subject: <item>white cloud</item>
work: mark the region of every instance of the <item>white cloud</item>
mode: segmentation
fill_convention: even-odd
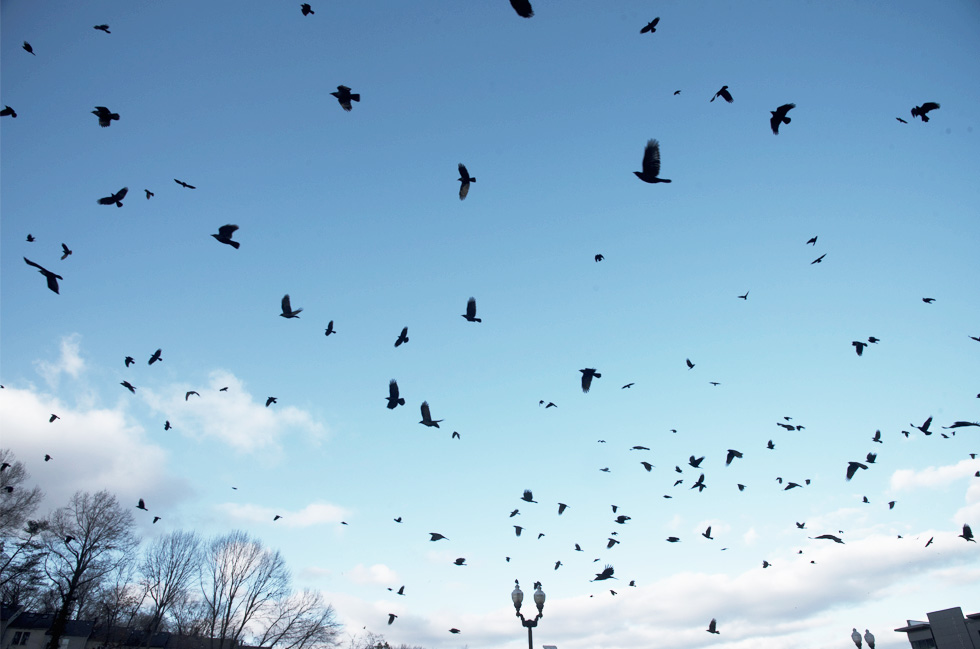
[[[60,355],[57,361],[53,362],[39,360],[35,361],[35,366],[38,372],[52,389],[57,388],[61,375],[65,374],[77,379],[86,366],[80,354],[80,334],[76,333],[62,337],[60,344]]]
[[[387,586],[396,583],[399,579],[396,572],[384,564],[375,564],[367,567],[362,564],[356,564],[347,574],[348,578],[354,583],[363,584],[378,584]]]
[[[314,502],[295,512],[252,504],[225,503],[215,506],[222,512],[230,518],[236,521],[255,523],[274,523],[283,527],[296,528],[304,528],[318,525],[341,522],[345,516],[346,510],[341,507],[326,502]],[[278,520],[273,521],[277,515],[282,517]]]
[[[897,470],[891,475],[890,486],[895,491],[925,487],[935,488],[947,486],[959,479],[972,476],[980,467],[980,460],[965,459],[955,464],[937,467],[931,466],[921,470],[905,469]]]

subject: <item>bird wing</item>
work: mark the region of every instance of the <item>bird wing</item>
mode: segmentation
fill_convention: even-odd
[[[44,268],[38,264],[24,257],[25,262],[29,265],[37,268],[43,273],[47,273],[50,271],[48,271]]]
[[[926,113],[932,110],[941,108],[939,104],[934,102],[926,102],[919,107],[920,113]]]
[[[399,391],[398,386],[396,380],[392,379],[389,383],[389,399],[393,400],[397,400],[399,397]]]
[[[466,311],[466,318],[474,318],[476,315],[476,305],[475,298],[471,297],[467,302]]]
[[[642,164],[642,169],[644,174],[654,177],[659,176],[661,164],[660,157],[659,142],[655,139],[650,139],[645,148]]]
[[[777,110],[777,114],[779,114],[781,118],[785,117],[788,111],[796,107],[795,103],[789,103],[780,106]]]
[[[288,314],[292,311],[290,303],[290,296],[287,294],[282,297],[281,306],[283,314]]]
[[[113,202],[118,202],[122,200],[127,195],[128,191],[128,187],[123,187],[125,188],[120,189],[117,193],[113,195]]]
[[[423,401],[421,405],[421,415],[423,421],[431,421],[431,415],[429,406],[427,401]]]
[[[230,238],[237,229],[239,229],[239,226],[230,224],[221,226],[218,230],[220,236],[227,238]]]
[[[470,184],[467,180],[461,183],[459,191],[459,199],[464,200],[467,196],[470,188]]]
[[[592,380],[592,372],[587,371],[583,370],[582,373],[581,385],[583,392],[589,392]]]
[[[728,103],[733,103],[733,98],[729,91],[725,88],[723,88],[717,93]]]
[[[510,0],[511,5],[518,15],[525,18],[533,17],[533,10],[529,1],[530,0]]]
[[[461,180],[470,178],[467,169],[464,164],[460,163],[458,165],[458,170],[460,174]]]

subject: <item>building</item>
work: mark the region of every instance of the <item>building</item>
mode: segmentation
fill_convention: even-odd
[[[912,649],[980,649],[980,612],[964,616],[960,607],[927,613],[928,622],[907,619],[907,625],[894,631],[906,633]]]

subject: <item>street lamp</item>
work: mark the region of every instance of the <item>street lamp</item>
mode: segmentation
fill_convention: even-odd
[[[523,626],[527,628],[528,632],[528,645],[529,649],[533,649],[532,633],[532,629],[537,626],[538,621],[543,615],[543,608],[546,596],[542,590],[540,582],[534,582],[535,591],[533,595],[533,600],[536,606],[538,613],[533,619],[527,619],[519,612],[523,601],[523,593],[520,589],[518,580],[515,580],[515,588],[512,592],[511,596],[516,611],[516,615],[521,619]]]

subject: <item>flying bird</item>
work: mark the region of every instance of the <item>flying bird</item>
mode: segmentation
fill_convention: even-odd
[[[434,420],[431,418],[430,409],[427,401],[423,401],[421,405],[421,413],[422,419],[419,423],[429,427],[434,427],[439,428],[438,423],[444,420]]]
[[[558,515],[561,515],[568,507],[568,505],[563,503],[558,503]]]
[[[274,519],[273,520],[274,522],[282,518],[282,516],[277,514],[278,515],[274,515]]]
[[[620,524],[624,524],[628,521],[631,520],[631,517],[626,515],[619,515],[615,520],[614,518],[614,522]]]
[[[394,620],[398,617],[396,614],[390,613],[388,615],[388,620],[387,624],[390,625],[392,624]]]
[[[624,389],[631,388],[631,387],[636,384],[632,382],[622,386],[621,389]]]
[[[399,389],[396,380],[392,379],[389,383],[389,395],[387,398],[387,408],[393,410],[399,405],[405,405],[405,399],[399,397]]]
[[[408,326],[403,327],[399,335],[394,344],[395,347],[397,347],[404,343],[406,343],[409,341],[408,332]]]
[[[923,122],[929,122],[928,112],[941,108],[939,104],[934,102],[925,102],[924,104],[911,108],[911,114],[913,118],[920,117]]]
[[[301,308],[294,311],[291,306],[289,294],[285,294],[281,301],[281,306],[282,312],[280,316],[288,319],[291,318],[299,318],[299,314],[303,309]]]
[[[189,391],[185,392],[185,402],[189,400],[189,396],[194,395],[199,396],[200,398],[200,394],[196,391],[190,390],[192,391]]]
[[[822,261],[825,257],[827,253],[824,253],[816,259],[811,262],[811,265],[819,263],[822,263]]]
[[[689,488],[691,489],[698,488],[700,494],[706,487],[704,483],[704,474],[702,473],[697,481]]]
[[[55,414],[51,414],[49,419],[49,423],[53,423],[56,420],[61,418],[59,416]]]
[[[326,329],[325,330],[325,336],[329,336],[338,332],[334,329],[334,321],[330,320]]]
[[[62,253],[61,260],[65,259],[72,254],[73,254],[73,251],[68,248],[66,244],[63,243],[61,244],[62,248]]]
[[[307,3],[303,3],[301,6],[302,15],[307,16],[315,13],[311,7],[311,5]]]
[[[767,444],[767,449],[772,450],[775,448],[774,443],[772,440],[769,440]]]
[[[219,227],[217,234],[212,234],[211,236],[221,243],[231,246],[236,249],[240,248],[240,243],[232,239],[234,232],[239,229],[239,225],[227,224]]]
[[[698,468],[705,458],[705,456],[700,456],[702,457],[696,459],[694,455],[690,456],[688,464],[694,468]]]
[[[151,356],[148,361],[148,365],[151,365],[158,361],[162,361],[162,349],[157,349]]]
[[[716,98],[720,97],[728,103],[733,103],[733,98],[728,90],[728,86],[724,85],[721,89],[717,91],[710,101],[713,102]]]
[[[531,503],[537,503],[537,501],[533,500],[533,495],[531,490],[525,489],[521,498],[523,501]]]
[[[611,578],[615,579],[614,574],[614,569],[612,565],[607,564],[601,572],[596,574],[595,578],[590,581],[597,581],[606,580]]]
[[[111,112],[107,107],[101,106],[96,106],[92,113],[97,116],[100,126],[104,128],[109,127],[112,120],[118,121],[120,118],[119,114]]]
[[[933,418],[930,416],[920,427],[910,423],[910,426],[914,427],[922,432],[926,435],[930,435],[933,434],[929,430]]]
[[[595,262],[597,263],[603,260],[604,260],[604,256],[601,254],[596,254],[594,257]]]
[[[815,236],[811,238],[805,243],[807,244],[815,246],[816,242],[817,242],[818,236]]]
[[[844,544],[844,542],[838,537],[834,535],[828,534],[823,534],[816,537],[809,537],[815,540],[831,540],[839,544]]]
[[[525,18],[531,18],[534,14],[529,0],[510,0],[511,5],[518,15]]]
[[[666,541],[671,543],[675,543],[680,541],[679,537],[673,536],[669,536],[671,537],[667,537]]]
[[[136,507],[141,510],[148,511],[148,510],[145,505],[144,499],[140,498]]]
[[[38,269],[39,273],[43,275],[46,279],[47,285],[49,289],[57,294],[60,294],[59,289],[58,280],[63,280],[63,277],[46,269],[38,264],[24,257],[25,263]]]
[[[595,368],[588,368],[579,370],[582,374],[581,381],[581,385],[583,393],[588,393],[590,389],[593,378],[601,378],[601,373],[597,372]]]
[[[154,193],[147,189],[144,189],[144,191],[146,195],[146,199],[148,200],[155,195]]]
[[[908,122],[905,120],[899,117],[894,118],[899,122],[903,124],[907,124]]]
[[[873,344],[877,344],[881,340],[875,336],[871,336],[868,338],[868,342]]]
[[[102,31],[108,34],[112,34],[111,33],[109,29],[109,25],[105,24],[100,24],[102,25],[98,25],[94,26],[94,29]]]
[[[180,185],[185,188],[190,189],[196,189],[196,186],[191,185],[181,180],[174,178],[174,182]]]
[[[339,103],[344,110],[348,112],[352,111],[352,101],[360,102],[360,94],[351,94],[351,88],[343,85],[339,85],[336,92],[329,93],[333,96],[336,97]]]
[[[875,453],[870,453],[869,451],[866,456],[866,463],[871,464],[875,463],[876,457],[877,457]]]
[[[799,529],[805,529],[805,522],[801,523],[799,522],[795,522],[796,527]]]
[[[98,199],[98,204],[103,205],[110,205],[114,204],[118,207],[123,207],[122,201],[128,192],[128,187],[124,187],[117,192],[109,196]]]
[[[641,465],[645,468],[647,472],[650,472],[654,466],[650,463],[645,461],[641,461]]]
[[[432,542],[442,540],[449,540],[448,538],[443,535],[439,533],[429,533],[430,535],[430,541]]]
[[[460,181],[459,198],[461,201],[465,199],[468,194],[471,182],[475,182],[476,178],[469,175],[467,169],[463,163],[458,163],[458,169],[460,176],[458,180]]]
[[[5,105],[3,109],[0,112],[0,116],[11,116],[12,118],[16,118],[17,114],[15,110],[10,107]]]
[[[482,322],[481,319],[476,317],[476,302],[474,297],[470,297],[467,302],[466,313],[461,315],[463,317],[470,322]]]
[[[702,532],[702,536],[710,540],[714,540],[712,536],[711,535],[711,526],[708,526],[704,532]]]
[[[169,420],[166,420],[165,423],[164,429],[165,431],[169,431],[172,427]]]
[[[128,367],[133,364],[135,363],[135,362],[134,358],[130,356],[126,356],[124,362],[126,367]]]
[[[22,48],[29,53],[36,56],[35,52],[33,50],[32,46],[26,41],[24,41],[23,44]]]
[[[29,242],[33,242],[35,241],[35,237],[31,234],[29,233],[26,238],[26,241]]]
[[[850,461],[848,465],[846,472],[846,480],[850,481],[858,469],[868,469],[867,465],[858,462]]]
[[[640,31],[641,34],[646,33],[655,33],[657,25],[660,21],[660,17],[656,17],[655,19],[651,21],[643,27]]]
[[[880,430],[876,430],[874,437],[872,438],[872,442],[883,443],[881,439],[881,432]]]
[[[858,356],[862,356],[864,349],[868,344],[860,341],[852,341],[852,347],[853,345]]]
[[[277,402],[277,398],[275,397],[269,396],[271,397],[268,397],[265,403],[265,407],[268,407],[272,404],[276,404]]]
[[[615,545],[621,542],[611,537],[608,538],[606,549],[610,549]]]
[[[964,539],[969,542],[976,542],[971,528],[967,523],[963,525],[962,533],[958,537]]]
[[[128,389],[131,393],[135,393],[136,387],[131,384],[127,381],[124,380],[124,381],[119,384]]]
[[[464,566],[466,565],[465,561],[466,561],[464,557],[460,557],[456,559],[455,559],[453,563],[458,566]]]
[[[641,180],[648,183],[668,183],[673,182],[669,179],[663,179],[659,177],[661,165],[659,143],[656,139],[649,139],[645,148],[642,163],[642,171],[634,171],[633,173]]]
[[[734,458],[742,458],[743,454],[738,451],[733,449],[729,449],[726,459],[726,466],[730,465]]]
[[[788,124],[792,121],[787,115],[788,111],[795,108],[795,104],[789,103],[779,107],[774,111],[770,111],[772,116],[770,120],[771,129],[774,134],[778,135],[780,124]]]
[[[457,628],[452,628],[448,630],[450,631],[449,632],[453,634],[458,634],[462,632]]]
[[[748,290],[745,294],[737,296],[739,298],[745,300],[747,300],[748,294],[749,296],[749,292]]]
[[[922,298],[922,300],[924,303],[931,304],[935,302],[935,298],[930,298],[926,297],[928,298]]]
[[[713,634],[719,634],[720,632],[716,628],[717,624],[715,618],[712,618],[710,622],[706,631]]]
[[[695,366],[695,364],[691,362],[689,358],[687,359],[686,360],[686,364],[689,370],[694,368]]]

